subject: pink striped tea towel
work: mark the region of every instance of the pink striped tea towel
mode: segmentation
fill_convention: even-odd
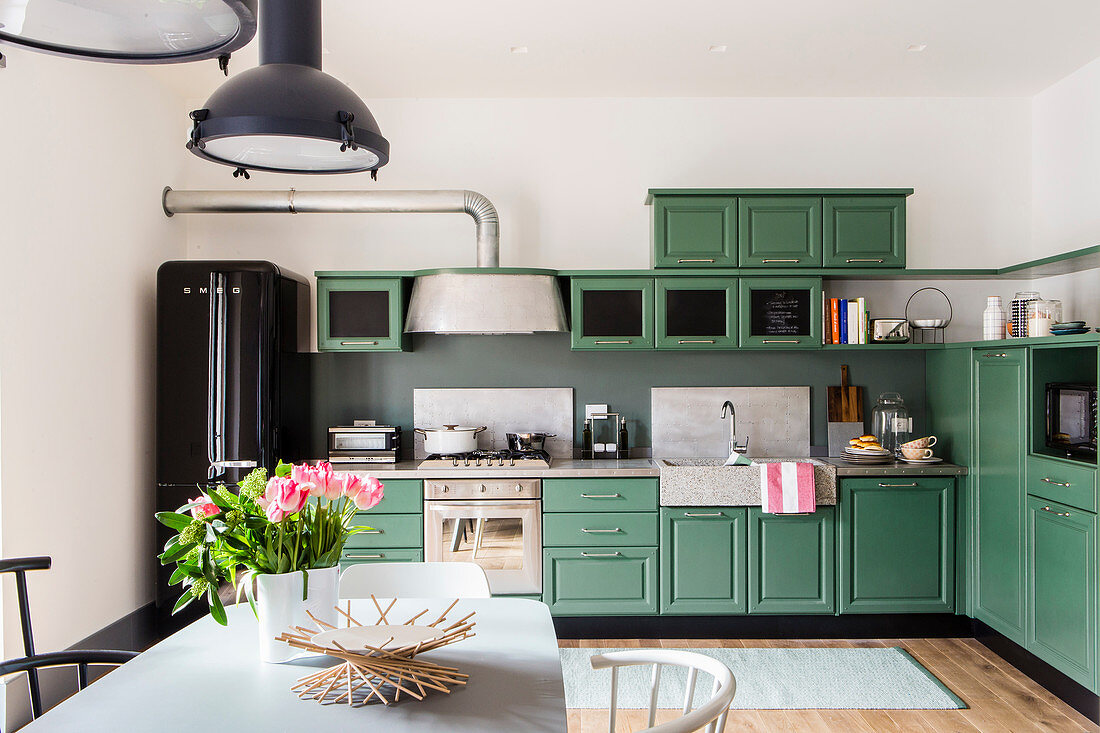
[[[761,464],[761,504],[763,512],[776,514],[809,513],[816,511],[814,473],[813,464],[801,462],[771,462]]]

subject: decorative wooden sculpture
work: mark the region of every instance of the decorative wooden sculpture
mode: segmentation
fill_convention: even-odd
[[[386,617],[396,602],[395,598],[384,611],[372,594],[371,599],[378,610],[379,620],[373,625],[362,624],[350,615],[350,601],[347,611],[337,607],[337,611],[348,620],[348,628],[338,628],[309,614],[317,629],[297,626],[276,638],[293,647],[343,660],[340,664],[300,678],[292,688],[303,699],[312,699],[323,704],[347,702],[349,706],[362,706],[375,697],[385,705],[397,702],[402,693],[421,701],[430,689],[450,694],[449,685],[465,685],[469,677],[454,668],[415,658],[418,654],[440,648],[472,636],[474,611],[448,626],[446,616],[458,603],[457,599],[431,624],[416,626],[415,621],[429,612],[425,609],[400,624],[390,624]]]

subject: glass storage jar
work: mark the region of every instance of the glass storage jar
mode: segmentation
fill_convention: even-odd
[[[872,426],[871,431],[885,450],[889,451],[895,454],[899,453],[901,445],[910,439],[912,424],[909,412],[900,394],[893,392],[889,392],[880,394],[878,402],[872,411],[871,422]]]
[[[1027,336],[1032,337],[1052,336],[1051,329],[1053,324],[1061,321],[1062,315],[1062,305],[1060,300],[1039,300],[1030,301],[1027,305]]]
[[[1020,291],[1015,293],[1010,305],[1009,322],[1010,338],[1022,338],[1028,336],[1027,314],[1028,304],[1033,301],[1039,300],[1040,296],[1037,291]]]

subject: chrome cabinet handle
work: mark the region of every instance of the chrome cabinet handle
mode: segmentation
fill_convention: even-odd
[[[363,554],[347,553],[343,556],[348,559],[381,559],[385,557],[385,555],[381,553],[377,554]]]
[[[254,460],[231,460],[229,461],[216,461],[211,464],[213,466],[223,468],[252,468],[257,467],[258,463]]]
[[[607,529],[595,529],[583,528],[580,530],[584,533],[620,533],[622,532],[621,528]]]
[[[606,344],[631,344],[633,340],[596,340],[595,344],[599,345]]]
[[[1069,517],[1072,515],[1068,512],[1059,512],[1053,509],[1049,506],[1045,506],[1041,507],[1042,511],[1054,514],[1061,517]]]
[[[591,499],[606,498],[621,498],[621,493],[605,494],[586,494],[582,493],[580,496],[583,498]]]
[[[1070,487],[1072,483],[1066,482],[1059,482],[1046,477],[1039,479],[1043,482],[1054,485],[1064,487]]]
[[[716,260],[712,258],[710,259],[686,259],[682,258],[677,260],[677,264],[684,263],[715,263]]]
[[[700,513],[685,512],[684,515],[686,517],[719,517],[724,516],[722,512]]]
[[[373,341],[341,341],[339,345],[344,345],[348,346],[353,345],[378,345],[378,341],[371,340]]]
[[[616,557],[622,555],[617,550],[616,552],[606,553],[599,553],[581,552],[581,555],[588,558],[607,557]]]
[[[706,340],[679,340],[677,344],[714,344],[717,342],[713,339]]]
[[[848,258],[845,263],[884,263],[884,259],[880,258]]]
[[[900,484],[896,484],[878,483],[879,487],[916,487],[919,485],[916,483]]]
[[[1005,358],[1008,356],[1007,353],[986,353],[982,354],[983,358]]]
[[[368,530],[364,530],[363,533],[366,534],[383,534],[385,530],[377,529],[370,529]]]
[[[796,263],[800,262],[800,259],[796,258],[791,259],[763,259],[761,263]]]
[[[796,344],[800,343],[800,339],[789,339],[785,340],[771,339],[763,339],[761,343],[789,343]]]

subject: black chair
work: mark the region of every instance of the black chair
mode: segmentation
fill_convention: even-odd
[[[62,666],[77,666],[78,688],[82,691],[88,684],[88,666],[118,666],[137,656],[137,652],[109,650],[72,650],[35,654],[26,581],[26,570],[48,570],[53,562],[49,556],[0,559],[0,573],[15,573],[24,651],[25,656],[0,662],[0,678],[22,672],[27,674],[31,700],[32,715],[35,719],[42,715],[42,703],[38,675],[38,669]]]

